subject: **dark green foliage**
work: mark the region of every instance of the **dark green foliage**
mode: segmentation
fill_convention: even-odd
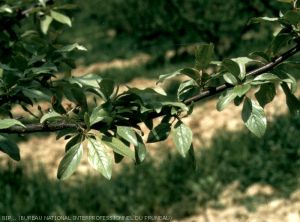
[[[275,1],[240,1],[230,0],[226,2],[219,0],[191,0],[187,1],[183,0],[171,0],[167,1],[153,0],[138,1],[132,0],[125,1],[119,0],[111,0],[108,5],[106,1],[100,0],[96,1],[90,0],[84,2],[76,0],[80,10],[73,15],[78,18],[78,23],[74,23],[74,32],[78,39],[86,38],[91,53],[88,57],[89,62],[94,62],[100,57],[105,60],[117,57],[130,57],[138,52],[148,52],[155,57],[156,63],[163,63],[166,50],[175,50],[175,55],[172,61],[180,61],[193,58],[187,54],[181,51],[180,48],[204,42],[212,42],[215,46],[215,50],[218,57],[223,57],[248,53],[249,49],[253,49],[253,44],[258,49],[268,43],[271,38],[271,29],[267,25],[260,28],[246,25],[250,18],[267,14],[269,16],[278,16],[280,7],[285,6]],[[86,30],[87,34],[83,34],[82,30],[86,23],[94,29]],[[254,36],[260,36],[260,38],[254,38]],[[91,56],[97,54],[94,59]],[[95,30],[92,35],[91,30]],[[100,55],[96,51],[101,51]]]
[[[251,28],[245,25],[250,18],[266,13],[273,16],[277,16],[279,11],[279,4],[274,1],[269,2],[265,1],[227,1],[225,5],[223,1],[217,0],[208,1],[202,0],[193,0],[189,1],[179,0],[164,1],[156,0],[137,1],[133,0],[126,1],[112,0],[109,5],[104,1],[96,1],[84,2],[78,1],[81,9],[84,8],[86,12],[91,12],[91,14],[82,14],[81,18],[94,24],[98,24],[102,29],[109,30],[115,30],[116,34],[116,39],[121,39],[125,37],[129,37],[133,40],[131,44],[134,48],[149,51],[156,50],[157,46],[160,45],[160,53],[162,54],[169,49],[173,49],[179,53],[179,48],[183,46],[201,42],[213,42],[216,46],[218,56],[226,56],[241,48],[239,44],[243,44],[241,40],[244,34],[250,31]],[[256,30],[259,34],[266,35],[262,30]],[[97,13],[93,12],[95,8],[98,8]],[[221,37],[218,33],[222,33]]]

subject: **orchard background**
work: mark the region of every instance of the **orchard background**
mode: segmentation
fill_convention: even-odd
[[[175,221],[300,221],[300,210],[299,168],[300,162],[298,100],[289,93],[289,86],[293,92],[298,84],[299,72],[298,55],[294,55],[285,68],[294,78],[287,78],[279,71],[255,80],[252,89],[246,87],[248,98],[255,98],[260,85],[275,85],[277,95],[271,103],[265,104],[268,99],[258,99],[260,105],[264,106],[268,123],[265,127],[265,116],[259,115],[261,127],[247,126],[255,135],[246,128],[240,115],[244,108],[230,103],[223,111],[224,100],[212,96],[194,104],[192,115],[182,119],[183,124],[192,128],[194,155],[190,155],[190,150],[176,148],[171,137],[162,142],[147,144],[147,152],[142,152],[134,162],[128,158],[113,167],[97,166],[101,174],[90,167],[96,165],[85,152],[75,173],[68,167],[56,173],[65,152],[64,146],[69,150],[79,150],[75,143],[70,145],[63,137],[56,141],[56,133],[44,132],[7,134],[11,128],[5,127],[4,123],[22,130],[20,124],[40,123],[54,124],[59,124],[62,116],[84,122],[83,129],[92,122],[90,104],[100,104],[89,93],[86,103],[83,95],[84,76],[92,73],[92,81],[99,79],[100,92],[96,92],[104,100],[109,100],[111,89],[102,90],[101,83],[104,78],[106,86],[112,84],[111,79],[120,84],[119,93],[124,93],[128,88],[164,90],[169,97],[195,96],[198,92],[194,82],[178,94],[182,82],[187,80],[185,76],[177,75],[175,71],[187,67],[193,67],[211,74],[215,68],[205,65],[206,51],[212,51],[212,45],[205,42],[214,44],[214,55],[206,60],[221,61],[225,69],[217,83],[222,84],[226,81],[226,87],[246,85],[243,78],[231,71],[235,66],[227,59],[248,56],[251,52],[265,51],[254,55],[262,58],[266,64],[275,61],[278,57],[298,44],[300,14],[295,1],[234,1],[162,0],[59,1],[0,1],[1,24],[4,30],[1,36],[1,120],[13,117],[19,122],[1,122],[1,149],[15,159],[21,158],[20,163],[13,160],[1,152],[0,215],[170,215]],[[153,125],[181,122],[181,111],[186,106],[173,101],[157,108],[165,111],[167,118],[156,118]],[[101,127],[107,137],[117,134],[125,145],[126,140],[120,131],[125,129],[120,127],[107,132]],[[162,84],[157,84],[159,76],[171,72],[175,78],[168,79]],[[20,153],[11,152],[4,147],[12,147],[8,141],[17,142]],[[142,123],[143,139],[147,140],[150,127]],[[94,137],[80,129],[85,139],[94,142]],[[255,70],[265,64],[254,64],[244,69]],[[52,96],[62,90],[67,100]],[[117,153],[128,157],[132,155],[120,148]],[[109,123],[109,115],[95,121]],[[154,142],[163,139],[154,137],[147,142]],[[153,99],[157,94],[151,92],[149,105]],[[277,23],[274,18],[279,16],[284,18]],[[63,179],[70,176],[67,180],[57,181],[57,176]],[[262,19],[250,20],[254,17],[263,17]],[[67,82],[59,81],[71,77]],[[120,116],[128,114],[126,109]],[[261,20],[262,24],[253,24]],[[287,102],[293,115],[289,112]],[[295,95],[300,95],[297,89]],[[279,83],[284,85],[282,90]]]

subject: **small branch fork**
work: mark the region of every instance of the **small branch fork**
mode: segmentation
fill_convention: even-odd
[[[85,129],[85,125],[83,122],[73,123],[57,122],[59,123],[41,123],[25,124],[26,128],[17,125],[6,129],[0,129],[0,133],[15,134],[23,134],[39,132],[53,132],[58,131],[64,129],[76,129],[80,126]],[[272,61],[258,68],[248,72],[246,76],[251,76],[255,77],[264,73],[270,71],[278,65],[285,61],[300,51],[300,42],[297,45],[287,51],[276,58]],[[203,91],[199,94],[188,99],[183,102],[187,105],[197,102],[205,98],[213,96],[228,89],[233,87],[232,85],[224,84],[219,86],[212,90],[207,90]],[[158,114],[153,114],[153,119],[161,115]]]

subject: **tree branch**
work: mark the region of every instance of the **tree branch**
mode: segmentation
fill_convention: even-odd
[[[254,76],[254,77],[267,72],[271,70],[281,63],[288,59],[300,51],[300,43],[297,44],[297,45],[287,51],[263,66],[253,70],[249,72],[246,76]],[[192,103],[217,94],[226,90],[233,87],[233,85],[225,84],[224,84],[212,89],[210,89],[203,91],[199,94],[188,99],[183,102],[187,105],[188,105]]]
[[[76,123],[55,122],[56,123],[41,123],[23,124],[27,127],[25,128],[21,126],[17,125],[16,125],[6,129],[0,129],[0,133],[15,134],[20,134],[42,132],[53,132],[65,129],[77,129],[80,127],[81,127],[85,128],[85,124],[80,122]]]
[[[9,128],[5,129],[0,129],[0,133],[15,134],[20,134],[40,132],[53,132],[58,131],[64,129],[76,129],[80,127],[85,128],[85,124],[83,122],[73,123],[57,122],[59,123],[46,123],[40,124],[42,123],[25,124],[26,128],[24,128],[21,126],[13,126]],[[300,51],[300,42],[297,45],[287,51],[276,58],[272,61],[268,63],[263,66],[253,70],[249,72],[246,76],[257,76],[271,70],[281,63],[285,61]],[[201,100],[208,97],[213,96],[228,89],[233,87],[233,85],[224,84],[219,86],[214,89],[210,89],[203,91],[199,94],[188,99],[183,102],[187,105]],[[153,118],[161,116],[161,114],[154,113]],[[101,127],[101,122],[95,127],[97,128]]]

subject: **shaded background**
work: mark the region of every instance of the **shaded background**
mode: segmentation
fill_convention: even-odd
[[[230,105],[224,112],[218,113],[215,109],[215,100],[211,99],[197,106],[193,115],[185,121],[193,128],[196,146],[197,168],[195,172],[190,160],[179,157],[174,150],[171,141],[150,146],[149,153],[145,163],[140,166],[125,162],[115,167],[112,180],[108,181],[87,168],[85,160],[77,173],[66,181],[58,181],[55,177],[57,166],[63,155],[65,140],[56,141],[53,134],[40,134],[29,137],[15,136],[14,139],[19,140],[23,159],[20,163],[14,163],[1,153],[0,186],[0,215],[169,215],[181,221],[254,221],[258,218],[262,221],[300,221],[299,211],[300,207],[300,146],[300,118],[288,116],[283,94],[279,91],[276,101],[266,107],[270,122],[266,135],[261,139],[254,138],[242,125],[239,115],[240,109]],[[211,42],[215,44],[216,59],[223,59],[227,57],[245,56],[251,51],[264,50],[271,40],[273,34],[277,27],[268,25],[246,25],[251,17],[267,15],[271,17],[278,14],[283,5],[275,1],[253,0],[255,1],[219,0],[140,0],[84,0],[65,1],[79,6],[68,13],[74,18],[72,29],[66,29],[61,36],[62,41],[71,42],[78,42],[88,48],[88,52],[73,55],[79,68],[73,71],[74,76],[92,72],[114,79],[121,84],[126,84],[138,87],[154,87],[158,75],[184,67],[194,65],[193,50],[198,43]],[[177,82],[169,82],[164,89],[176,92]]]

